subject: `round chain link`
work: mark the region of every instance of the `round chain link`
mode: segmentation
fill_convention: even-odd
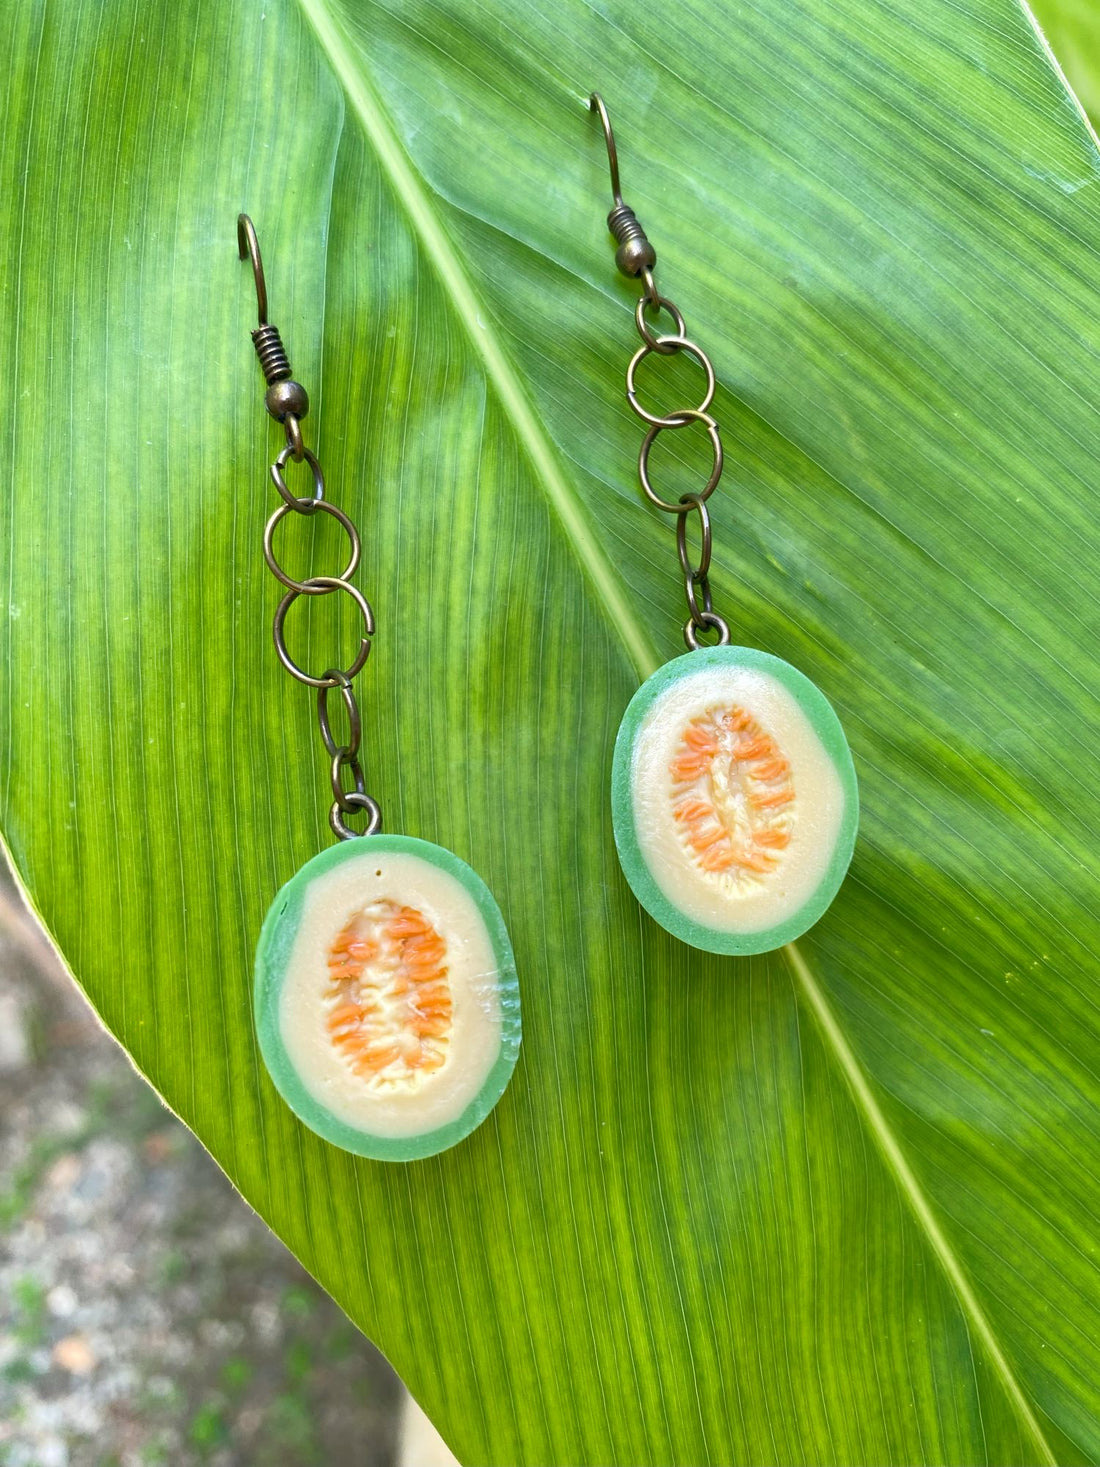
[[[703,611],[697,622],[693,616],[689,616],[683,627],[684,640],[690,650],[696,650],[702,645],[728,645],[731,639],[728,625],[722,617],[711,611]],[[701,644],[698,639],[699,634],[712,630],[718,633],[717,642]]]
[[[645,495],[658,509],[676,516],[676,537],[689,615],[682,632],[689,651],[704,645],[727,645],[731,639],[727,622],[713,610],[709,578],[712,549],[712,531],[706,502],[719,483],[725,462],[718,423],[708,412],[717,385],[713,365],[705,352],[686,335],[684,318],[673,302],[658,294],[650,268],[642,272],[644,290],[636,305],[635,323],[643,344],[631,359],[626,372],[626,396],[632,411],[648,425],[637,460],[639,479]],[[649,468],[649,454],[658,435],[664,431],[678,431],[696,424],[702,425],[710,440],[713,460],[710,473],[701,491],[683,494],[678,501],[665,500],[654,489]],[[697,407],[677,409],[662,416],[650,412],[639,401],[636,385],[637,368],[648,355],[672,356],[685,352],[701,365],[707,379],[704,395]],[[699,562],[693,565],[688,546],[687,523],[692,511],[699,517],[701,544]],[[647,319],[647,310],[666,311],[676,324],[675,334],[655,334]],[[709,642],[710,634],[717,634],[717,642]]]
[[[351,839],[361,835],[372,835],[380,831],[382,820],[380,806],[371,796],[354,792],[346,796],[346,803],[354,810],[364,810],[368,812],[368,825],[361,831],[357,831],[346,824],[342,817],[348,811],[342,811],[339,802],[334,802],[329,815],[330,826],[339,839]]]
[[[655,424],[647,431],[640,449],[638,469],[640,482],[646,495],[655,506],[665,512],[683,516],[687,511],[686,496],[682,496],[678,503],[663,501],[653,488],[649,473],[649,456],[651,448],[659,433],[669,428],[680,429],[699,421],[704,425],[711,442],[713,457],[712,471],[699,495],[705,501],[717,486],[723,469],[724,457],[717,422],[708,414],[695,409],[682,409],[679,414],[680,421],[672,424]]]
[[[298,457],[291,443],[280,452],[270,469],[271,477],[279,493],[289,507],[303,514],[313,514],[324,500],[324,479],[319,463],[310,450],[303,448],[300,456],[309,466],[312,473],[314,487],[312,497],[298,497],[293,495],[286,483],[283,471],[289,459]]]
[[[343,671],[343,676],[351,680],[365,663],[370,650],[370,638],[374,630],[373,614],[370,606],[361,592],[350,583],[337,577],[317,576],[305,581],[301,587],[288,590],[279,603],[273,623],[273,634],[276,651],[283,665],[297,680],[316,688],[337,686],[338,677],[327,675],[317,678],[304,671],[290,656],[285,644],[284,627],[286,612],[301,594],[326,594],[340,589],[351,597],[358,607],[364,626],[359,649],[351,666]]]
[[[327,588],[313,586],[307,581],[296,581],[283,569],[274,553],[273,543],[275,530],[283,518],[295,511],[295,506],[285,503],[276,508],[269,519],[264,532],[263,549],[266,562],[270,570],[283,585],[302,594],[327,594]],[[354,573],[359,563],[361,551],[361,542],[353,523],[338,507],[326,501],[315,501],[315,508],[335,518],[348,535],[350,546],[349,561],[338,578],[346,582]]]
[[[359,756],[362,734],[362,720],[352,681],[367,661],[375,628],[373,610],[361,591],[350,582],[361,559],[361,539],[353,521],[340,509],[326,499],[323,474],[317,458],[303,443],[299,419],[288,413],[284,425],[288,441],[270,468],[271,478],[283,501],[268,518],[263,537],[263,552],[267,566],[286,590],[276,610],[272,626],[275,649],[282,664],[295,679],[317,689],[317,716],[321,737],[330,760],[330,781],[333,799],[328,822],[337,838],[348,839],[376,833],[382,826],[381,810],[376,800],[366,792],[365,779]],[[328,667],[319,678],[306,671],[291,657],[285,642],[285,618],[291,606],[301,596],[323,596],[339,591],[351,596],[361,617],[362,627],[357,653],[348,668]],[[278,526],[291,512],[311,516],[321,511],[333,518],[348,536],[348,560],[339,576],[314,575],[298,580],[289,575],[275,554],[274,539]],[[313,493],[307,497],[294,496],[286,482],[285,471],[290,461],[306,463],[312,475]],[[332,691],[338,691],[346,719],[346,734],[339,740],[333,731],[328,700]],[[361,813],[366,813],[366,826],[360,832],[347,823],[347,817]],[[351,788],[344,787],[350,777]]]
[[[672,354],[673,348],[659,345],[660,339],[651,332],[646,320],[646,308],[654,303],[646,293],[639,297],[635,313],[636,327],[645,344],[653,350],[662,354]],[[686,326],[684,318],[676,306],[666,298],[658,296],[656,302],[657,308],[665,310],[672,316],[676,326],[676,336],[684,337],[686,333]]]
[[[627,368],[627,399],[633,411],[647,423],[659,428],[676,428],[684,426],[684,410],[665,416],[652,414],[641,405],[638,399],[635,380],[637,366],[654,351],[666,355],[684,351],[695,358],[703,367],[707,378],[707,387],[703,398],[693,411],[697,414],[705,414],[713,398],[716,382],[713,367],[708,357],[696,344],[680,333],[674,337],[668,335],[656,338],[652,346],[647,342],[635,353]]]

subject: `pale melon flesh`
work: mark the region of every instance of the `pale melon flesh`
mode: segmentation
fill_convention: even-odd
[[[853,761],[839,721],[820,689],[788,663],[755,649],[728,646],[698,649],[663,666],[638,690],[626,711],[616,744],[613,773],[613,810],[616,840],[624,871],[639,902],[670,932],[695,947],[719,953],[748,954],[769,951],[797,937],[817,920],[833,900],[851,861],[858,822],[858,795]]]
[[[511,946],[499,909],[482,880],[452,852],[409,836],[377,835],[347,841],[316,856],[280,891],[266,919],[257,951],[255,1009],[261,1051],[275,1085],[291,1108],[314,1131],[347,1150],[378,1159],[408,1161],[445,1150],[478,1126],[500,1098],[513,1071],[520,1041],[519,995]]]

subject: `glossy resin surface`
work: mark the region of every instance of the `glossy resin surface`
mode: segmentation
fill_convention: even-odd
[[[512,951],[501,913],[483,881],[460,858],[434,844],[402,835],[377,835],[344,842],[314,857],[278,894],[266,918],[256,955],[255,1013],[261,1051],[274,1083],[295,1113],[318,1134],[350,1151],[383,1160],[410,1160],[440,1152],[468,1135],[496,1104],[511,1077],[520,1044],[519,994]]]
[[[835,896],[850,863],[858,824],[858,792],[852,759],[840,722],[819,688],[789,664],[756,649],[728,646],[696,650],[665,665],[644,683],[629,704],[617,737],[613,770],[613,811],[616,840],[624,872],[639,901],[667,930],[693,946],[720,953],[747,954],[768,951],[800,935],[820,917]]]

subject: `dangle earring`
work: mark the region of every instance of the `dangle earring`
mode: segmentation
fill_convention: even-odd
[[[436,1154],[461,1140],[485,1119],[510,1080],[520,1044],[519,994],[511,946],[501,913],[482,879],[453,853],[424,840],[380,832],[381,811],[366,789],[360,763],[361,719],[353,684],[369,653],[374,627],[372,608],[351,581],[360,560],[360,538],[350,518],[326,498],[321,466],[303,440],[301,423],[309,408],[305,389],[295,381],[277,328],[267,322],[266,285],[253,221],[242,213],[237,221],[240,258],[252,259],[260,322],[251,335],[267,382],[266,409],[284,427],[286,442],[269,470],[281,500],[266,524],[262,545],[267,565],[285,590],[274,616],[274,641],[279,660],[295,679],[317,690],[318,723],[328,757],[334,802],[328,820],[340,843],[312,858],[278,893],[263,924],[256,956],[254,1008],[261,1052],[274,1084],[291,1109],[316,1133],[348,1151],[381,1160],[405,1161]],[[291,658],[284,638],[285,619],[296,600],[338,591],[352,597],[362,621],[362,637],[352,665],[311,676]],[[350,542],[347,563],[338,576],[290,577],[275,555],[275,533],[284,518],[322,513],[334,518]],[[285,482],[291,461],[308,467],[311,492],[298,497]],[[340,735],[335,734],[329,700],[334,691],[342,708]],[[346,822],[366,817],[362,834]]]
[[[858,822],[858,791],[851,755],[839,720],[820,689],[790,664],[763,651],[731,645],[727,622],[713,610],[709,581],[712,541],[707,503],[722,474],[723,454],[718,424],[708,411],[715,392],[715,372],[706,354],[686,335],[683,315],[654,285],[656,253],[621,193],[615,139],[602,97],[593,93],[589,107],[599,114],[607,146],[614,200],[607,224],[618,245],[616,260],[621,272],[643,281],[634,319],[642,342],[626,369],[627,402],[647,426],[638,462],[640,485],[651,504],[676,517],[676,540],[689,611],[682,633],[689,651],[661,667],[637,690],[626,711],[615,744],[612,780],[613,822],[621,865],[638,900],[665,929],[694,947],[727,955],[768,952],[802,935],[829,907],[850,865]],[[711,440],[712,469],[702,489],[672,502],[656,493],[650,477],[649,456],[658,434],[699,425]],[[707,384],[699,406],[657,415],[642,405],[636,387],[637,368],[648,357],[685,353],[702,367]],[[657,335],[646,315],[668,312],[676,331]],[[694,563],[688,543],[688,520],[697,517],[701,552]]]

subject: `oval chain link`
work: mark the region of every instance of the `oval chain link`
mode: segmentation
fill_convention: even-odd
[[[271,466],[270,475],[283,501],[271,515],[264,529],[263,548],[266,564],[285,590],[274,616],[273,637],[279,661],[295,679],[317,689],[317,714],[321,737],[330,760],[330,779],[333,801],[329,814],[329,825],[340,840],[373,834],[381,828],[381,810],[376,800],[366,792],[365,777],[359,758],[363,722],[352,682],[368,658],[374,629],[374,613],[363,593],[349,581],[359,565],[362,543],[351,518],[325,498],[324,476],[317,458],[303,442],[300,422],[288,413],[284,425],[288,441]],[[348,668],[330,667],[318,678],[297,665],[287,649],[284,632],[285,619],[290,606],[301,596],[323,596],[342,591],[353,599],[363,624],[358,651]],[[338,576],[314,575],[298,580],[288,574],[274,552],[274,534],[280,522],[292,512],[310,518],[320,510],[334,519],[346,533],[349,545],[348,561]],[[312,495],[298,497],[286,484],[285,472],[290,461],[306,464],[312,476]],[[330,722],[328,694],[338,689],[347,724],[346,735],[339,742]],[[365,813],[367,826],[360,831],[347,824],[346,816]],[[345,788],[346,777],[353,787]]]
[[[659,510],[676,515],[676,541],[689,613],[682,632],[689,651],[704,645],[727,645],[731,639],[727,621],[713,610],[709,576],[712,546],[710,519],[706,502],[719,482],[725,462],[718,423],[708,411],[714,395],[716,381],[713,366],[707,354],[686,335],[684,317],[674,303],[657,293],[650,269],[643,272],[645,289],[636,306],[635,323],[643,344],[630,360],[626,373],[627,399],[631,409],[648,427],[639,452],[638,471],[644,494]],[[709,436],[713,461],[711,471],[701,491],[684,494],[675,502],[662,498],[653,487],[649,466],[650,450],[662,431],[677,431],[699,424]],[[703,369],[707,381],[703,398],[696,407],[677,409],[663,415],[653,414],[639,402],[635,379],[638,367],[648,355],[673,356],[686,351]],[[646,312],[651,308],[669,313],[676,327],[673,334],[656,334],[648,324]],[[687,520],[693,511],[699,518],[701,545],[698,563],[692,563],[687,536]],[[716,634],[716,641],[700,642],[700,635]]]

